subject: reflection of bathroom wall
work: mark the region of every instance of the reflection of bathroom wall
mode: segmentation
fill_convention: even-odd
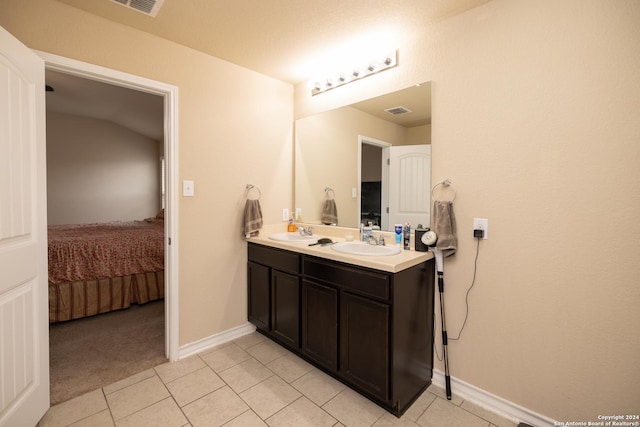
[[[366,182],[381,181],[382,177],[381,169],[382,159],[382,148],[379,146],[375,146],[368,144],[362,144],[362,162],[361,181]]]
[[[358,188],[358,134],[388,142],[395,145],[404,145],[407,139],[407,129],[349,107],[338,109],[300,119],[296,123],[296,150],[295,193],[296,207],[302,208],[302,217],[305,222],[320,223],[321,206],[324,195],[324,186],[334,188],[336,204],[338,209],[338,225],[354,227],[358,226],[358,198],[351,198],[351,188]]]
[[[431,144],[431,124],[422,126],[418,126],[411,128],[407,129],[407,134],[406,139],[404,144],[408,145]]]

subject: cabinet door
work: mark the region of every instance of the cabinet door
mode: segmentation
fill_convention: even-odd
[[[285,273],[276,270],[272,270],[271,294],[272,308],[272,332],[277,338],[285,343],[298,348],[300,341],[299,321],[300,299],[299,280],[298,276]]]
[[[302,289],[302,351],[318,363],[335,372],[337,370],[338,342],[338,293],[336,289],[305,280],[304,279]]]
[[[265,331],[270,331],[270,269],[265,266],[248,261],[247,277],[248,287],[248,320],[259,328]]]
[[[340,327],[340,375],[359,388],[385,401],[389,399],[389,352],[390,348],[389,335],[390,310],[389,305],[381,303],[345,292],[341,294],[340,311],[341,320]]]

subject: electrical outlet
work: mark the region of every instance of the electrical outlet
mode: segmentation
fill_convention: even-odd
[[[284,221],[288,221],[290,216],[288,208],[283,208],[282,213],[282,220]]]
[[[476,230],[483,230],[484,236],[483,234],[483,239],[488,239],[488,219],[482,218],[474,218],[473,223],[473,229]]]
[[[296,208],[295,211],[295,220],[298,221],[301,219],[301,215],[302,209],[300,208]]]

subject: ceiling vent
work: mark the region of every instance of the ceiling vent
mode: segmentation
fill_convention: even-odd
[[[157,14],[164,1],[165,0],[110,0],[128,8],[132,9],[150,16],[155,17]]]
[[[412,111],[405,107],[400,106],[394,107],[383,110],[393,115],[401,115],[409,113],[413,112]]]

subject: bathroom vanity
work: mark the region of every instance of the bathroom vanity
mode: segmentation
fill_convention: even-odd
[[[352,256],[340,254],[328,247],[315,246],[311,247],[306,244],[274,242],[262,237],[249,239],[248,247],[248,318],[260,332],[367,397],[397,416],[401,415],[431,382],[433,362],[434,286],[434,261],[430,253],[404,251],[399,255],[380,257]]]

